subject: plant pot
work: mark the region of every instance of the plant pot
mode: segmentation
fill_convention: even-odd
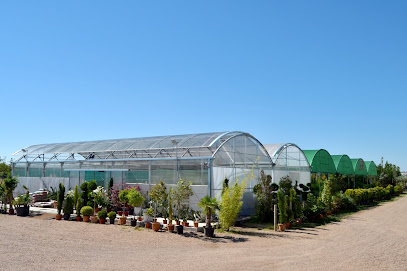
[[[61,214],[57,214],[55,218],[57,220],[61,220],[63,216]]]
[[[53,208],[57,208],[57,201],[54,201],[53,204]]]
[[[97,207],[99,208],[95,208],[95,214],[97,215],[98,212],[101,211],[101,208]]]
[[[154,217],[152,222],[157,222],[157,219],[155,218]]]
[[[90,218],[90,216],[83,216],[83,222],[89,222]]]
[[[117,212],[119,216],[122,216],[123,215],[123,211],[119,211]]]
[[[285,224],[285,228],[288,229],[290,229],[292,226],[291,222],[286,222]]]
[[[177,234],[183,234],[183,226],[181,225],[176,225],[175,227]]]
[[[285,231],[285,224],[279,224],[281,223],[278,224],[279,230],[280,231]]]
[[[152,229],[156,232],[158,232],[160,228],[160,223],[156,222],[153,222],[152,225]]]
[[[198,228],[199,224],[200,223],[195,221],[194,223],[194,227],[197,228]]]
[[[204,235],[207,237],[212,237],[210,238],[214,237],[214,228],[212,227],[206,227],[205,225],[204,230]]]
[[[185,227],[189,227],[189,222],[184,222],[183,220],[182,225]]]
[[[125,225],[127,220],[126,221],[126,217],[123,216],[119,218],[119,225]]]
[[[105,224],[106,223],[106,219],[99,219],[99,223],[101,224]]]
[[[91,223],[98,223],[98,219],[97,216],[92,216],[90,217]]]
[[[110,220],[110,224],[114,224],[115,223],[115,219],[108,219]]]
[[[9,215],[13,215],[14,213],[14,209],[9,209]]]
[[[77,222],[81,221],[81,216],[77,215],[76,217],[76,221],[79,221]]]
[[[129,216],[129,211],[125,211],[124,214],[124,216]]]
[[[143,217],[141,216],[140,216],[136,219],[139,221],[143,221]]]
[[[163,224],[167,224],[167,220],[165,218],[163,221]]]
[[[145,228],[150,229],[151,227],[151,223],[150,222],[146,222],[145,224]]]
[[[173,232],[174,230],[175,225],[173,224],[168,224],[168,230],[169,232]]]
[[[180,225],[180,221],[176,221],[176,225]]]
[[[70,216],[70,214],[65,214],[63,215],[64,219],[65,220],[69,220]]]
[[[28,216],[29,214],[29,206],[24,206],[22,207],[16,207],[16,212],[17,216]]]
[[[129,222],[131,222],[131,226],[133,227],[137,226],[137,220],[133,219]]]

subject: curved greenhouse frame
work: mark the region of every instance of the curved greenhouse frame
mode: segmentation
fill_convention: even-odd
[[[332,174],[336,173],[336,169],[332,158],[328,151],[324,149],[320,149],[318,150],[305,150],[303,151],[308,161],[311,166],[311,173],[315,173]]]
[[[367,175],[367,172],[364,160],[360,158],[356,158],[358,159],[351,159],[354,170],[354,174],[356,175],[365,176]]]
[[[365,167],[367,171],[367,175],[370,176],[375,176],[379,175],[377,173],[377,169],[376,164],[372,161],[365,161]]]
[[[332,158],[336,168],[336,173],[342,174],[345,175],[354,175],[354,168],[351,160],[348,155],[331,155]]]
[[[281,143],[279,144],[266,144],[264,145],[267,151],[271,157],[273,164],[271,176],[273,181],[278,184],[281,178],[284,177],[289,176],[295,186],[297,182],[297,184],[303,184],[305,185],[310,182],[311,177],[310,170],[310,166],[306,157],[304,153],[296,144],[290,143]]]

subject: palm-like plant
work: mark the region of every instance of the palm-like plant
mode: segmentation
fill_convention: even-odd
[[[206,227],[211,227],[211,221],[212,213],[218,209],[219,209],[219,205],[216,199],[217,198],[212,198],[208,195],[207,195],[203,198],[202,198],[198,204],[198,205],[203,211],[206,215]]]

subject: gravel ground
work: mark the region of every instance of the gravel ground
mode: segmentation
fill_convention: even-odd
[[[209,270],[348,270],[407,270],[407,256],[407,197],[404,196],[396,200],[352,215],[338,222],[324,226],[279,233],[268,230],[248,230],[247,234],[219,234],[213,239],[204,238],[201,233],[187,233],[182,236],[166,232],[155,233],[150,230],[139,230],[126,226],[92,224],[80,222],[57,221],[49,219],[50,215],[27,218],[5,215],[0,215],[0,270],[58,270],[87,269],[112,270],[136,268],[160,268],[170,270],[180,269]]]

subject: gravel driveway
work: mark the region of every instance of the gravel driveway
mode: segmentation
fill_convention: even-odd
[[[189,233],[182,236],[166,232],[155,233],[150,230],[137,230],[127,226],[87,224],[89,223],[48,220],[48,216],[27,218],[5,215],[0,215],[0,270],[68,270],[79,269],[118,270],[158,268],[162,270],[308,270],[407,270],[407,197],[403,196],[393,201],[352,215],[339,222],[311,229],[293,230],[289,232],[279,233],[267,230],[256,231],[249,235],[235,234],[219,234],[213,239],[206,239],[199,233]]]

